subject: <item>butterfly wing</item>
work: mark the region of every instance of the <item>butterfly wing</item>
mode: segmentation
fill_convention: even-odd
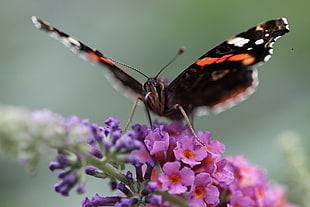
[[[31,17],[33,22],[37,28],[42,30],[48,32],[50,36],[58,40],[71,49],[74,53],[78,53],[81,57],[85,59],[89,59],[94,62],[104,66],[109,69],[107,74],[108,76],[107,80],[113,80],[113,84],[116,88],[120,88],[124,90],[130,96],[134,98],[142,94],[142,84],[130,74],[118,66],[110,60],[97,50],[89,47],[73,37],[63,32],[43,21],[35,17]]]
[[[254,27],[229,39],[208,52],[201,57],[184,71],[174,80],[170,83],[167,89],[169,96],[167,106],[173,106],[178,103],[189,113],[193,113],[203,114],[211,112],[219,112],[245,99],[249,94],[253,93],[258,83],[257,75],[257,71],[252,68],[268,60],[271,56],[273,43],[280,37],[289,31],[288,24],[285,18],[281,18],[265,22]]]

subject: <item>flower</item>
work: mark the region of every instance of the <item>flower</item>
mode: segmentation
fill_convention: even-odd
[[[232,196],[229,204],[227,204],[227,207],[237,207],[235,206],[242,207],[254,207],[254,200],[247,196],[243,195],[244,194],[240,191],[236,191]]]
[[[151,128],[140,125],[134,125],[131,130],[123,132],[117,119],[111,117],[105,120],[105,127],[91,122],[86,119],[82,120],[75,116],[65,119],[47,110],[43,110],[32,112],[25,110],[20,110],[20,117],[15,113],[10,112],[0,113],[12,120],[14,124],[10,125],[0,115],[0,125],[5,127],[0,127],[1,143],[16,154],[22,161],[33,169],[42,155],[49,153],[51,149],[57,150],[57,155],[54,161],[51,161],[49,167],[51,171],[58,171],[57,175],[60,180],[54,187],[56,192],[66,197],[74,187],[78,193],[84,193],[86,176],[87,175],[102,179],[109,179],[111,190],[119,192],[113,196],[102,196],[98,193],[91,197],[86,197],[82,202],[82,207],[113,206],[158,206],[163,207],[172,206],[233,207],[294,207],[286,200],[284,187],[277,185],[271,187],[263,170],[257,166],[251,164],[240,155],[224,157],[225,145],[217,140],[213,140],[210,132],[206,131],[197,132],[197,136],[205,145],[203,146],[197,141],[188,127],[183,125],[181,121],[174,121],[169,124],[156,122]],[[134,167],[124,168],[130,164]]]
[[[195,180],[191,188],[191,190],[187,196],[188,197],[190,206],[196,207],[205,206],[205,205],[210,206],[215,206],[219,203],[219,199],[220,193],[217,187],[213,185],[212,184],[212,180],[211,176],[207,173],[200,173],[195,176]]]
[[[145,163],[146,165],[146,170],[143,176],[142,167],[145,165],[137,160],[130,160],[130,163],[135,167],[136,173],[135,179],[130,171],[127,171],[126,176],[127,181],[128,185],[122,182],[118,183],[116,188],[121,191],[124,196],[106,197],[102,197],[97,194],[90,199],[86,197],[83,201],[82,204],[83,207],[93,207],[110,205],[117,206],[131,206],[139,202],[144,204],[148,203],[154,205],[160,205],[162,201],[162,196],[153,194],[154,192],[158,192],[157,182],[149,182],[150,176],[154,167],[153,161],[149,161]],[[89,175],[96,175],[97,168],[93,167],[88,167]]]
[[[181,165],[179,162],[175,161],[176,162],[168,162],[164,164],[163,169],[163,174],[161,174],[158,178],[162,185],[162,189],[164,190],[168,190],[169,193],[173,194],[177,194],[184,193],[187,189],[188,186],[192,185],[192,184],[194,180],[194,173],[191,169],[187,167],[182,167],[184,168],[180,169]]]
[[[230,202],[228,204],[229,207],[239,206],[243,207],[247,206],[264,207],[289,206],[294,206],[287,202],[283,202],[283,205],[278,205],[283,201],[283,197],[278,194],[280,188],[271,188],[263,170],[256,166],[251,164],[240,155],[236,156],[227,158],[229,163],[226,168],[234,173],[235,179],[228,187],[231,198]]]
[[[211,135],[212,134],[208,131],[199,131],[197,134],[198,137],[200,137],[201,141],[204,142],[208,151],[212,156],[214,158],[220,157],[225,151],[225,145],[217,140],[212,140]]]
[[[116,196],[106,197],[102,197],[97,194],[90,199],[86,197],[82,202],[82,206],[85,207],[90,207],[105,206],[109,206],[113,205],[121,200],[120,198]]]
[[[83,182],[84,178],[82,170],[80,160],[81,162],[82,157],[79,157],[72,153],[66,152],[59,150],[58,155],[56,161],[51,161],[49,167],[51,171],[53,171],[57,170],[61,170],[58,174],[58,178],[62,180],[59,183],[55,184],[54,187],[55,191],[65,196],[69,196],[69,192],[73,187],[78,186],[77,188],[77,192],[79,193],[83,193],[84,191],[84,184]]]
[[[161,127],[156,128],[153,130],[149,129],[144,141],[146,146],[149,150],[151,155],[153,155],[159,152],[166,151],[167,151],[169,144],[169,136],[167,133],[163,133],[162,128],[163,130],[163,126],[159,126]]]
[[[179,160],[186,164],[187,164],[191,167],[196,166],[194,165],[200,164],[203,159],[207,156],[207,150],[205,146],[197,145],[195,145],[195,139],[192,137],[185,136],[177,142],[177,145],[175,149],[174,147],[174,154],[177,160]]]

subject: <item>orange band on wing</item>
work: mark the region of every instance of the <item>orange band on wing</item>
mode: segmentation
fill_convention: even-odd
[[[197,71],[198,73],[198,70],[194,68],[190,68],[189,70],[196,73]]]
[[[224,62],[228,58],[234,55],[232,54],[229,54],[225,55],[221,57],[218,58],[208,57],[203,58],[196,61],[196,64],[202,67],[206,65],[210,65],[214,63],[219,63]]]
[[[103,57],[98,58],[102,61],[107,63],[108,64],[112,65],[113,67],[114,63],[113,63],[109,60]]]
[[[255,62],[255,57],[249,54],[245,53],[243,54],[236,54],[238,55],[228,54],[218,58],[208,57],[203,58],[196,61],[196,64],[199,66],[203,67],[206,65],[210,65],[216,63],[221,63],[227,60],[230,61],[241,61],[243,65],[249,65]]]
[[[232,56],[227,59],[230,61],[243,61],[241,62],[245,65],[249,65],[253,63],[254,63],[255,59],[255,57],[249,54],[245,53],[246,54],[239,54]]]
[[[234,55],[232,54],[228,54],[223,56],[217,59],[219,60],[216,60],[216,63],[220,63],[223,62],[228,58]]]
[[[110,65],[114,65],[111,61],[103,57],[99,56],[92,52],[87,52],[87,54],[91,60],[92,59],[93,61],[97,61],[96,62],[100,60]]]
[[[219,58],[205,57],[207,58],[200,59],[196,61],[196,64],[202,67],[206,65],[209,65],[215,63],[218,59]]]

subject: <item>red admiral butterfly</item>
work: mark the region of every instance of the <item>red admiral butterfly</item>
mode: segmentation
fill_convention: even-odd
[[[99,63],[108,68],[112,76],[124,88],[128,90],[133,97],[138,98],[143,101],[147,109],[159,115],[172,119],[179,119],[186,118],[186,114],[190,115],[197,114],[204,114],[210,111],[219,112],[245,99],[248,95],[253,93],[258,83],[257,72],[253,67],[269,60],[273,51],[272,47],[274,43],[278,38],[290,31],[289,30],[287,19],[283,18],[267,21],[252,28],[229,39],[211,50],[202,56],[185,70],[180,75],[170,82],[158,77],[159,73],[154,77],[148,78],[144,84],[140,82],[124,70],[115,64],[115,61],[105,56],[97,50],[89,47],[73,37],[57,29],[45,22],[35,17],[31,18],[36,27],[45,31],[68,47],[82,56],[95,62]]]

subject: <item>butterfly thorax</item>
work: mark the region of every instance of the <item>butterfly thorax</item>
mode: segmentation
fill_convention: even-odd
[[[165,116],[166,106],[166,88],[168,84],[169,83],[165,80],[157,77],[153,78],[149,78],[143,85],[143,99],[144,103],[147,108],[148,109],[161,116]]]

